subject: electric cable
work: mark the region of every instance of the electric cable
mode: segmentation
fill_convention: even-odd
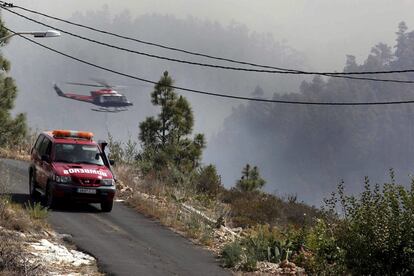
[[[210,57],[217,59],[246,64],[254,66],[278,69],[276,70],[262,70],[239,67],[224,66],[190,61],[177,59],[140,52],[95,40],[72,33],[52,26],[15,12],[5,7],[14,7],[39,14],[75,25],[118,36],[125,38],[127,37],[100,30],[54,17],[48,15],[10,4],[0,1],[0,3],[4,3],[0,7],[9,12],[41,25],[58,30],[59,31],[81,39],[105,46],[153,58],[176,62],[208,67],[231,70],[254,72],[262,73],[285,74],[319,75],[351,79],[372,81],[387,82],[412,84],[414,81],[406,80],[385,79],[361,77],[352,77],[347,75],[385,74],[407,73],[414,72],[412,69],[403,70],[381,71],[359,72],[318,72],[302,71],[291,69],[282,68],[256,64],[244,62],[240,62],[224,58]],[[137,39],[129,38],[133,41]]]
[[[257,102],[276,103],[285,104],[308,105],[331,106],[363,106],[386,105],[409,104],[414,103],[414,100],[396,101],[368,102],[317,102],[301,101],[279,100],[247,97],[225,94],[211,92],[200,90],[193,89],[172,85],[168,86],[168,87],[179,90],[193,93],[217,97],[241,100],[253,101]],[[95,64],[70,55],[45,45],[24,36],[6,27],[3,27],[8,31],[17,35],[26,40],[43,48],[51,51],[65,57],[93,67],[122,76],[144,82],[153,84],[157,84],[158,82],[135,76],[118,71]]]

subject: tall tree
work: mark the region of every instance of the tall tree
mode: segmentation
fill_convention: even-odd
[[[17,96],[17,88],[13,79],[8,74],[10,67],[10,63],[0,53],[0,147],[18,145],[22,142],[26,135],[27,130],[25,114],[18,114],[14,119],[10,112],[14,106],[14,102]],[[3,27],[4,23],[0,18],[0,37],[4,37],[10,34]]]
[[[397,40],[396,38],[397,44],[395,47],[396,48],[395,55],[398,58],[402,58],[404,50],[407,48],[407,34],[406,32],[408,28],[407,27],[406,23],[403,21],[399,23],[398,30],[396,33],[397,35]]]
[[[161,110],[157,117],[149,117],[139,125],[140,129],[139,139],[141,140],[143,150],[141,154],[141,159],[145,161],[149,161],[149,169],[159,170],[172,164],[182,171],[190,171],[199,165],[202,153],[202,149],[206,146],[203,134],[196,134],[193,140],[188,137],[192,132],[194,121],[193,113],[189,102],[182,96],[178,96],[172,87],[173,81],[166,70],[159,81],[155,86],[151,96],[151,100],[154,105],[160,106]]]

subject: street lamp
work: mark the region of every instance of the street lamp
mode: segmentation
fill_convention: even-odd
[[[0,39],[0,43],[1,43],[10,38],[16,35],[31,35],[35,37],[36,38],[45,38],[54,37],[58,37],[61,35],[59,31],[53,30],[49,30],[45,32],[16,32],[1,38]]]

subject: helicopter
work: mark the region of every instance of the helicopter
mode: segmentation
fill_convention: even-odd
[[[54,84],[54,88],[58,96],[71,99],[91,103],[99,108],[92,108],[91,111],[102,112],[116,112],[127,111],[129,107],[133,105],[133,103],[127,100],[126,96],[114,90],[115,86],[110,85],[104,81],[98,80],[93,80],[98,84],[93,84],[73,82],[66,82],[71,85],[83,86],[101,88],[101,89],[90,92],[90,96],[70,93],[65,93],[59,88],[57,84]]]

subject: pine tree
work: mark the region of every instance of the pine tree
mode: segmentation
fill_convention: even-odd
[[[17,96],[17,88],[12,78],[8,74],[10,67],[10,63],[0,53],[0,147],[11,146],[15,146],[21,144],[25,137],[27,132],[26,119],[25,114],[20,113],[14,119],[10,113],[14,106],[14,102]],[[0,19],[0,37],[6,37],[9,33],[3,27],[4,22]]]
[[[402,58],[404,55],[404,51],[407,47],[407,34],[406,32],[408,28],[405,22],[403,20],[401,23],[400,21],[398,28],[398,32],[396,32],[397,36],[397,45],[394,47],[396,48],[395,52],[395,56],[398,58]]]
[[[259,170],[257,166],[255,166],[251,168],[250,164],[246,164],[242,171],[242,176],[240,180],[236,183],[236,187],[240,190],[246,192],[255,191],[262,188],[264,186],[266,182],[260,175]]]
[[[168,166],[173,165],[181,171],[186,172],[190,171],[199,166],[203,148],[205,147],[205,142],[204,135],[200,134],[196,134],[194,139],[189,138],[193,128],[194,122],[193,112],[189,103],[183,96],[178,96],[172,87],[173,80],[166,71],[155,86],[151,96],[151,100],[154,105],[160,106],[161,110],[157,117],[149,117],[139,125],[140,129],[139,138],[142,144],[143,151],[140,155],[142,161],[147,161],[148,169],[152,169],[159,170]]]

